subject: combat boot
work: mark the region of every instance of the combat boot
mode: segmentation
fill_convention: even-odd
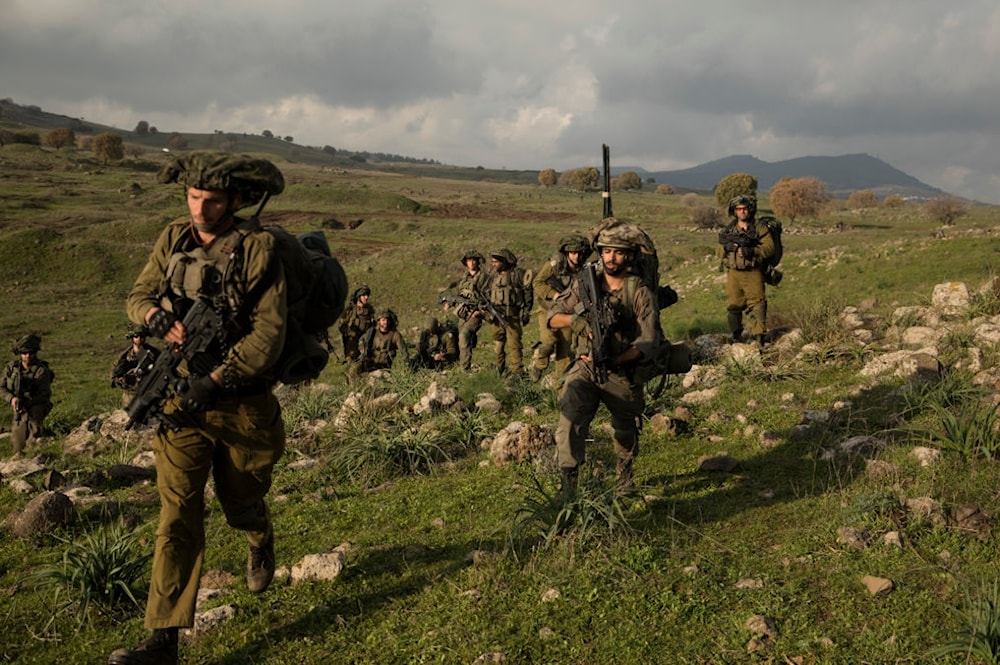
[[[530,372],[530,377],[531,382],[536,383],[540,380],[542,375],[542,371],[539,367],[532,365]]]
[[[630,493],[634,489],[633,468],[633,460],[630,456],[629,458],[618,458],[616,462],[616,490],[617,494],[622,495]]]
[[[133,649],[119,649],[109,654],[108,665],[175,665],[178,661],[178,628],[167,628],[165,629],[155,629],[151,637]]]
[[[247,573],[248,590],[252,593],[262,593],[267,590],[274,576],[275,570],[274,538],[273,533],[262,547],[249,546]]]
[[[574,491],[577,488],[579,471],[577,467],[561,467],[561,476],[562,480],[561,489],[564,492]]]

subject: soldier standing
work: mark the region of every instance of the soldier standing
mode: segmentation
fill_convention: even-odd
[[[560,239],[558,253],[540,269],[533,282],[533,288],[539,304],[539,323],[540,341],[533,354],[530,377],[533,382],[537,382],[549,365],[551,354],[555,353],[555,368],[553,372],[553,386],[557,384],[569,367],[572,353],[568,331],[549,328],[547,322],[549,310],[553,301],[570,286],[574,278],[592,252],[590,244],[586,238],[578,234],[573,234]]]
[[[495,318],[491,322],[493,331],[494,349],[498,374],[503,375],[510,371],[511,375],[517,376],[523,374],[523,349],[522,342],[523,326],[529,322],[534,299],[531,273],[517,266],[517,258],[508,248],[502,248],[491,255],[491,265],[494,273],[490,276],[488,299],[503,318],[499,320]],[[509,368],[507,361],[509,347],[510,361]]]
[[[456,313],[460,321],[458,329],[459,363],[462,369],[471,370],[472,353],[478,342],[478,332],[481,327],[483,319],[483,312],[475,306],[467,305],[461,305],[456,308]],[[465,252],[462,257],[462,263],[465,268],[465,274],[457,286],[458,294],[467,300],[474,302],[486,297],[485,293],[488,281],[488,274],[482,270],[483,257],[477,250],[471,249]],[[445,304],[445,311],[450,311],[450,306]]]
[[[572,488],[576,484],[580,465],[585,462],[585,444],[591,422],[602,402],[610,410],[619,484],[631,486],[633,461],[639,451],[640,424],[645,404],[642,383],[636,381],[636,370],[641,360],[656,357],[659,341],[657,330],[658,312],[651,292],[638,276],[628,273],[638,248],[628,224],[619,224],[597,234],[594,244],[600,258],[601,271],[595,277],[602,297],[617,316],[609,331],[605,349],[609,361],[605,372],[598,370],[591,361],[592,339],[588,316],[580,300],[579,279],[553,303],[549,312],[548,325],[554,329],[570,329],[573,336],[577,355],[566,375],[559,397],[560,417],[556,433],[557,456],[563,477],[563,488]]]
[[[13,412],[13,421],[11,429],[11,438],[15,455],[22,454],[29,439],[36,440],[45,435],[44,420],[52,409],[51,394],[51,386],[54,375],[47,362],[37,357],[40,347],[41,338],[33,333],[20,338],[11,350],[20,357],[6,366],[0,388],[0,396],[10,404]]]
[[[755,220],[757,208],[756,197],[749,195],[735,196],[729,203],[728,212],[733,219],[720,235],[717,254],[728,270],[726,287],[727,295],[728,325],[734,342],[742,341],[743,329],[743,311],[748,313],[751,334],[760,346],[764,345],[767,330],[766,325],[767,308],[764,273],[766,261],[775,251],[774,241],[766,223]]]
[[[120,649],[109,655],[109,665],[128,665],[178,662],[178,629],[193,625],[205,545],[205,486],[211,473],[217,497],[229,525],[246,533],[248,543],[247,582],[251,593],[261,593],[269,587],[275,570],[274,530],[265,498],[271,486],[273,467],[285,449],[285,431],[278,402],[272,393],[286,332],[287,312],[286,281],[275,254],[275,237],[264,230],[255,216],[244,220],[235,212],[284,190],[282,173],[269,161],[231,153],[193,152],[172,160],[159,174],[160,183],[177,182],[184,186],[189,216],[164,228],[127,299],[128,317],[170,344],[184,345],[186,333],[182,317],[197,299],[207,300],[225,321],[230,321],[221,355],[181,364],[180,371],[188,373],[186,388],[166,400],[162,411],[177,427],[160,424],[153,442],[161,507],[145,621],[153,636],[133,649]]]
[[[155,361],[159,354],[159,350],[147,342],[149,332],[146,327],[129,324],[127,327],[125,337],[131,341],[130,346],[118,356],[111,373],[111,386],[123,389],[122,406],[127,407],[134,395],[134,390],[138,382],[136,371],[140,355],[146,353],[146,359],[151,363]]]
[[[369,302],[371,291],[367,285],[363,285],[354,290],[351,296],[352,305],[344,312],[339,328],[342,339],[345,361],[356,361],[359,356],[359,340],[375,323],[375,309]]]

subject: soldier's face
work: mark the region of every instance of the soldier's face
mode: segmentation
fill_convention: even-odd
[[[474,272],[479,270],[479,266],[480,264],[478,259],[474,258],[467,258],[465,262],[467,268],[470,272]]]
[[[580,261],[581,253],[577,251],[568,251],[567,254],[567,261],[570,266],[575,268],[580,265]]]
[[[388,331],[389,324],[389,320],[384,317],[378,319],[378,330],[384,333]]]
[[[601,257],[605,273],[611,276],[616,276],[624,272],[632,256],[630,251],[612,247],[601,247]]]
[[[734,210],[736,217],[739,222],[746,222],[749,218],[750,211],[749,206],[739,205],[734,208]]]
[[[188,187],[187,192],[187,202],[194,226],[200,231],[212,232],[220,228],[230,216],[230,194],[223,190],[207,190]]]
[[[359,306],[361,306],[366,305],[369,299],[369,294],[363,294],[358,297],[358,302]]]
[[[22,351],[20,354],[22,364],[26,367],[30,366],[34,361],[36,356],[36,352],[32,350],[28,351]]]

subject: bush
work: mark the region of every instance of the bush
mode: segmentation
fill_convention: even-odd
[[[877,208],[879,205],[878,199],[874,192],[870,190],[860,190],[852,193],[847,200],[847,207],[850,209],[868,209]]]
[[[756,196],[758,187],[758,182],[756,178],[749,174],[743,173],[734,173],[723,178],[717,183],[714,189],[715,196],[719,205],[724,208],[728,208],[729,201],[734,197],[740,195],[751,195]]]
[[[112,132],[105,132],[95,137],[93,144],[93,151],[100,160],[105,163],[113,161],[119,161],[124,158],[124,144],[122,137]]]
[[[793,222],[798,218],[803,217],[817,218],[830,197],[824,184],[816,178],[812,177],[797,178],[787,177],[779,180],[771,190],[769,196],[771,207],[778,216],[787,218]]]
[[[558,177],[556,171],[550,167],[539,171],[538,180],[539,184],[544,187],[550,187],[554,185],[558,182]]]
[[[627,171],[620,174],[616,179],[616,188],[624,190],[638,190],[642,188],[642,181],[639,175],[633,171]]]
[[[883,207],[890,208],[897,208],[902,207],[905,203],[903,197],[897,194],[886,196],[882,203]]]
[[[959,199],[949,196],[944,196],[933,199],[924,205],[924,213],[928,219],[940,223],[945,226],[950,226],[954,224],[955,220],[968,214],[968,211],[964,203]]]
[[[721,210],[710,206],[704,206],[696,209],[692,212],[689,218],[690,223],[694,224],[697,228],[706,229],[712,229],[725,227],[726,219]]]
[[[700,198],[697,194],[693,192],[689,192],[681,197],[681,204],[685,207],[693,207],[698,206],[700,202]]]
[[[655,192],[656,194],[665,195],[674,195],[675,191],[673,187],[667,184],[661,184],[656,187]]]
[[[50,131],[45,134],[43,141],[46,146],[58,149],[66,146],[70,146],[74,145],[76,139],[75,134],[70,128],[59,128]]]

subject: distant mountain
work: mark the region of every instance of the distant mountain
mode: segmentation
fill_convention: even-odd
[[[782,177],[815,177],[824,183],[832,196],[843,198],[858,190],[871,190],[881,197],[896,194],[904,197],[933,198],[942,195],[942,191],[924,183],[880,160],[865,153],[837,156],[809,156],[774,162],[766,162],[750,155],[734,155],[682,170],[650,172],[631,168],[612,169],[613,173],[633,169],[642,176],[654,178],[657,183],[670,185],[677,189],[710,190],[723,178],[734,173],[748,173],[756,177],[761,191],[769,190]]]

